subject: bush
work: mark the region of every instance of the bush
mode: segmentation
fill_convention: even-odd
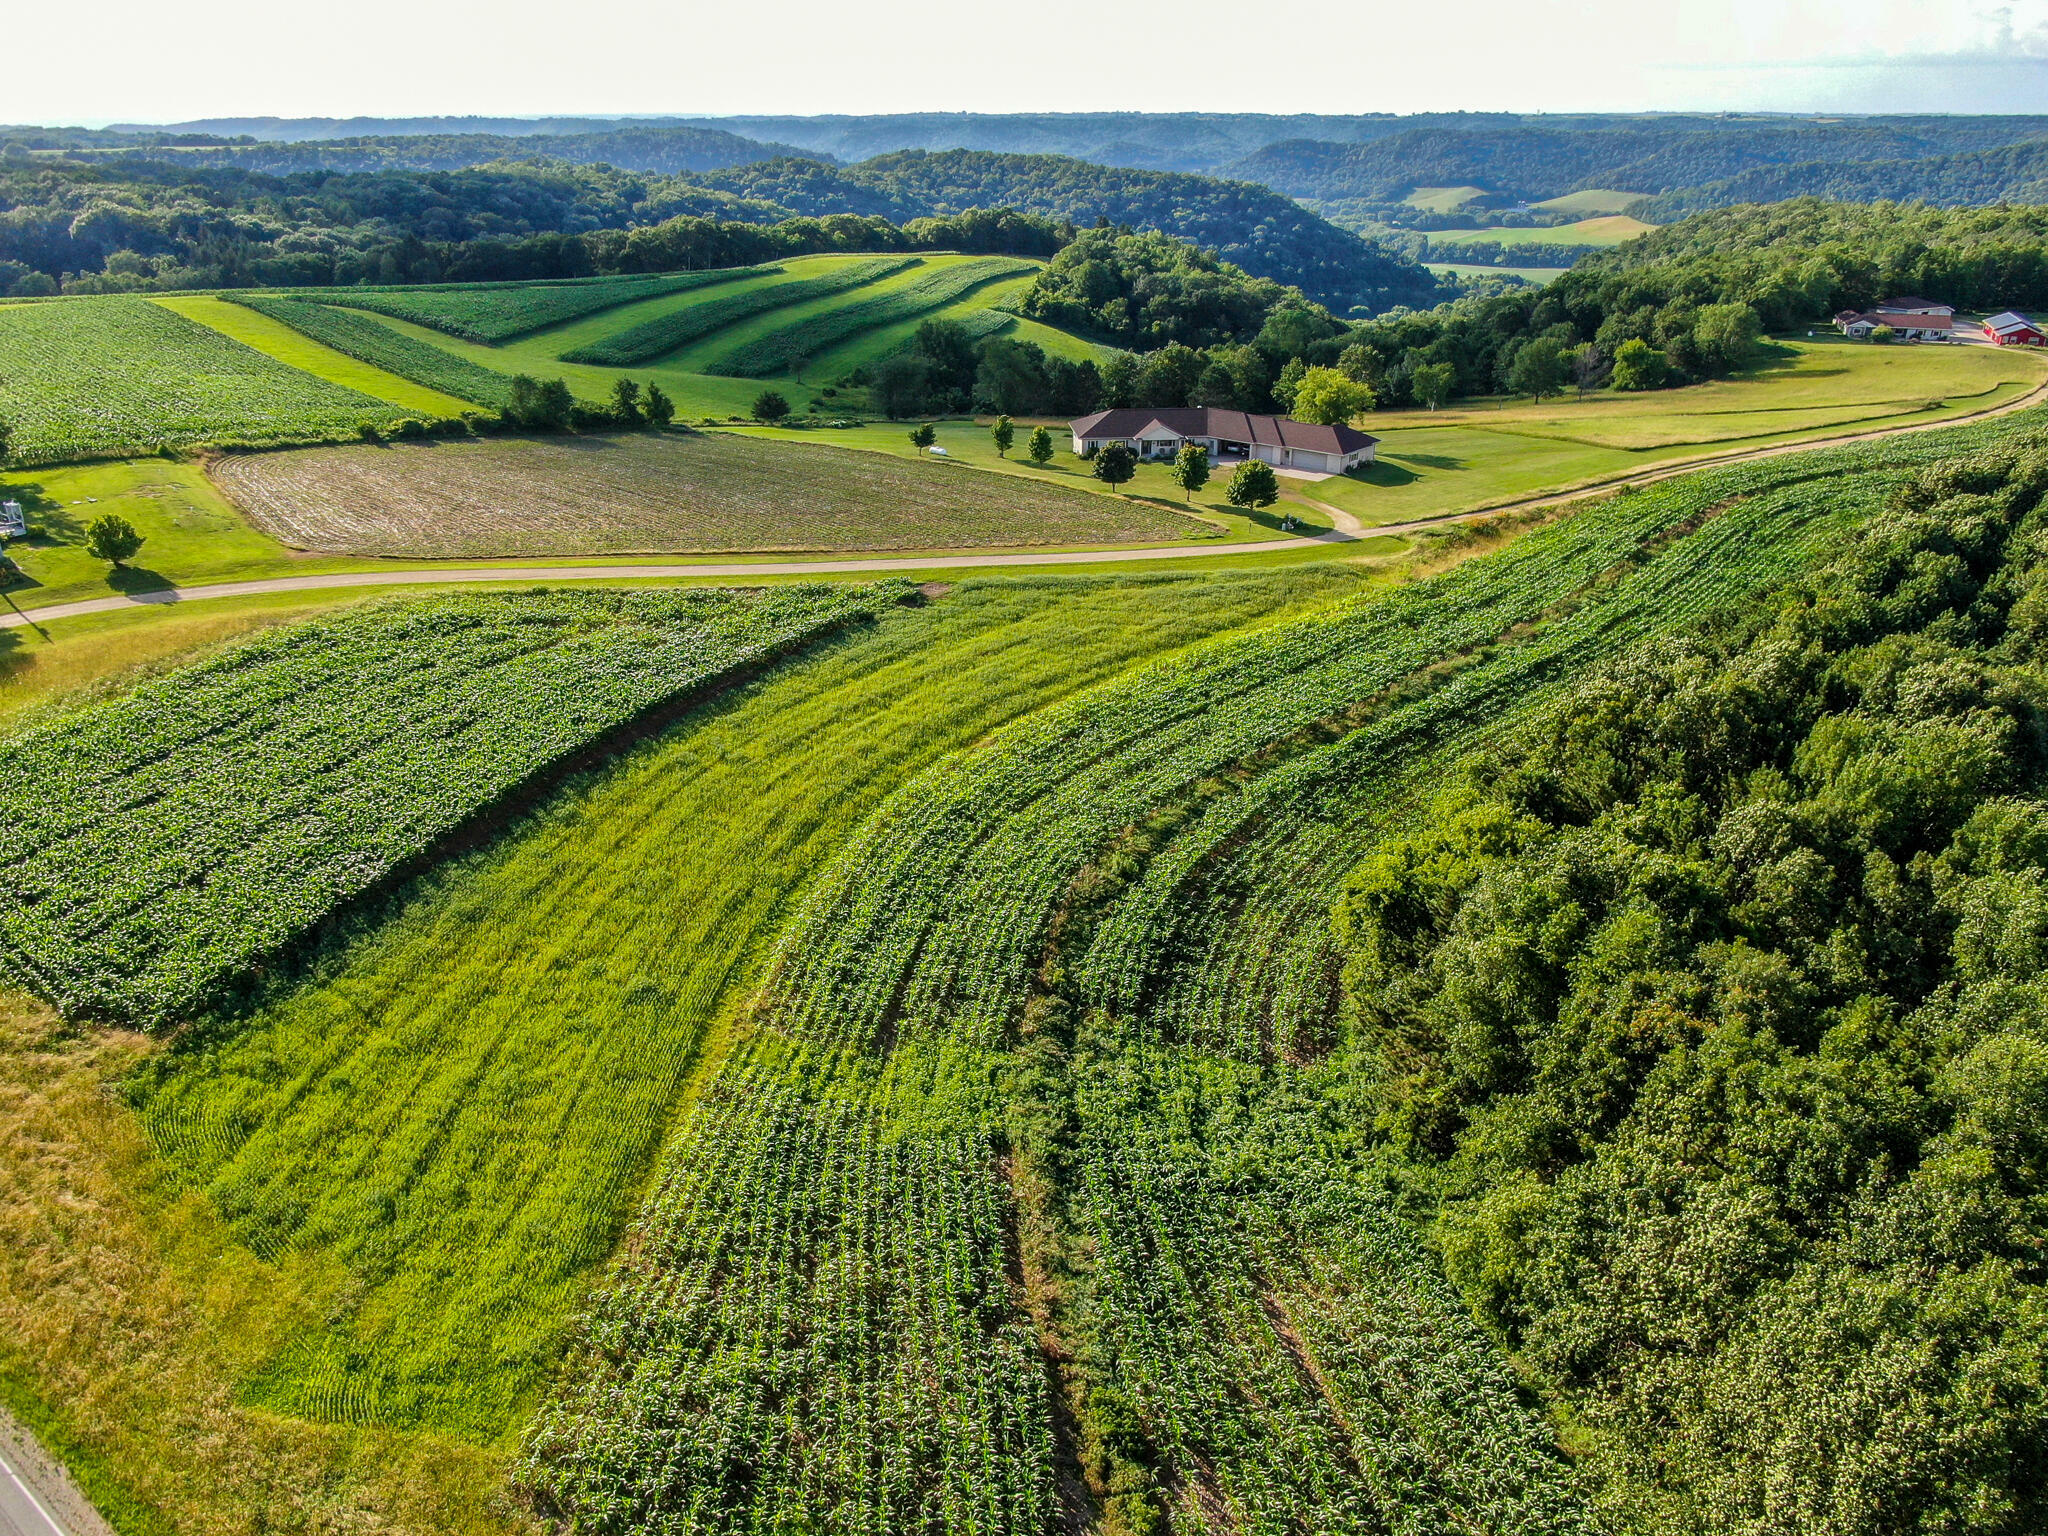
[[[770,389],[761,392],[752,403],[751,412],[754,420],[765,423],[774,423],[788,416],[791,408],[786,398],[777,391]]]

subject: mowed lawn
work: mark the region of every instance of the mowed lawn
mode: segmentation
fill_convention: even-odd
[[[727,434],[640,434],[314,449],[225,459],[213,471],[219,484],[261,529],[294,547],[340,553],[421,558],[753,551],[903,550],[1157,543],[1218,536],[1211,524],[1127,497],[1103,497],[1064,485],[979,473],[965,465],[845,452],[816,443],[770,443]]]
[[[1777,361],[1741,377],[1682,389],[1626,395],[1606,391],[1542,402],[1495,400],[1457,403],[1441,412],[1382,412],[1363,418],[1360,425],[1380,438],[1377,464],[1354,474],[1304,486],[1303,492],[1378,524],[1435,516],[1699,455],[1963,416],[2019,398],[2048,378],[2048,359],[2013,349],[1955,346],[1875,346],[1820,338],[1774,343]]]

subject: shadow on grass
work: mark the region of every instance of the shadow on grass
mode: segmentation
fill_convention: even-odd
[[[172,590],[176,585],[174,581],[158,572],[145,567],[123,565],[111,569],[106,580],[110,588],[125,595]]]
[[[1370,466],[1347,472],[1343,478],[1359,483],[1379,487],[1396,487],[1410,484],[1421,478],[1418,472],[1407,467],[1406,463],[1387,458],[1376,459]],[[1447,456],[1433,455],[1406,455],[1406,460],[1432,468],[1458,468],[1461,462]]]

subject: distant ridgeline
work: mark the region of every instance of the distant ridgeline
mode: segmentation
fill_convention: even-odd
[[[0,295],[186,288],[555,277],[656,269],[630,255],[629,235],[685,219],[687,240],[668,240],[671,265],[733,265],[818,250],[961,249],[1047,256],[1062,243],[1061,225],[1125,224],[1185,238],[1256,275],[1294,286],[1339,313],[1434,303],[1446,293],[1420,265],[1332,224],[1266,187],[1193,175],[1115,168],[1052,156],[909,152],[844,168],[702,129],[660,129],[577,136],[361,138],[336,144],[59,147],[40,153],[5,147],[0,163]],[[764,241],[736,233],[713,240],[704,223],[767,228],[809,218],[848,221]],[[565,149],[597,161],[608,155],[656,165],[658,176],[575,160]],[[1017,210],[1029,218],[1004,224],[957,222],[976,210]],[[755,160],[705,173],[704,161]]]

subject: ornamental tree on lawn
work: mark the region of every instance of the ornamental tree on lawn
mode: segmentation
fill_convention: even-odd
[[[1014,427],[1010,415],[1002,414],[991,427],[991,438],[1000,458],[1006,457],[1014,439]]]
[[[1226,490],[1226,500],[1233,506],[1250,509],[1266,507],[1277,501],[1279,493],[1277,477],[1271,466],[1259,460],[1247,460],[1234,471]]]
[[[1185,502],[1201,490],[1210,478],[1210,465],[1207,451],[1198,445],[1186,444],[1178,451],[1170,470],[1171,479],[1183,490]]]
[[[1123,485],[1133,478],[1137,465],[1136,455],[1126,444],[1113,442],[1100,449],[1094,457],[1092,469],[1095,477],[1114,487]]]
[[[1034,431],[1028,442],[1027,453],[1030,460],[1035,466],[1042,468],[1049,462],[1054,452],[1054,445],[1051,433],[1045,426],[1039,426]]]

